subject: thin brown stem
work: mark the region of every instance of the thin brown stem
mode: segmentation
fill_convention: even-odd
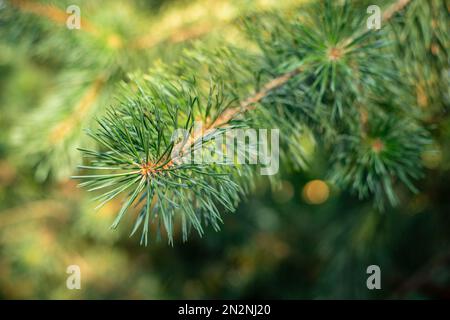
[[[11,3],[14,7],[18,8],[23,11],[33,13],[33,14],[48,18],[50,20],[58,24],[65,24],[68,18],[68,14],[62,10],[53,5],[42,4],[33,1],[25,0],[12,0]],[[98,33],[96,28],[88,21],[86,19],[82,19],[81,22],[82,28],[80,29],[94,34]]]
[[[384,11],[382,16],[383,22],[387,22],[397,13],[403,10],[412,0],[399,0],[393,4]]]
[[[299,67],[291,71],[273,79],[267,83],[257,92],[241,102],[239,107],[229,108],[225,110],[211,123],[206,125],[206,129],[201,132],[194,132],[184,144],[177,156],[172,159],[172,162],[186,154],[194,144],[205,136],[217,129],[226,126],[231,120],[236,119],[239,115],[251,110],[255,109],[255,104],[259,102],[267,96],[272,91],[282,86],[295,76],[301,73],[303,67]]]
[[[86,92],[81,98],[76,106],[70,116],[55,126],[50,133],[49,140],[51,144],[56,144],[66,138],[73,130],[86,116],[97,99],[98,96],[101,92],[106,80],[104,76],[100,76],[93,82]]]

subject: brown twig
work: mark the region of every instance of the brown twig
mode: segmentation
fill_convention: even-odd
[[[94,104],[106,81],[104,76],[100,76],[91,85],[75,107],[70,117],[59,123],[50,133],[49,138],[51,144],[55,144],[64,139],[85,117],[90,109]]]
[[[393,4],[384,11],[382,16],[383,22],[387,22],[397,13],[403,10],[412,0],[398,0],[397,2]]]
[[[13,6],[18,8],[23,11],[29,12],[41,16],[46,17],[50,20],[58,24],[65,24],[68,18],[68,14],[55,6],[51,5],[43,4],[27,0],[12,0],[11,3]],[[82,19],[81,22],[82,28],[80,29],[94,34],[98,33],[96,28],[88,21],[86,19]]]
[[[254,105],[263,99],[272,91],[284,85],[291,79],[302,72],[302,67],[299,67],[293,70],[273,79],[267,83],[257,92],[241,102],[239,107],[229,108],[225,110],[211,123],[206,125],[206,129],[201,132],[196,131],[189,137],[187,141],[184,142],[180,152],[175,153],[178,154],[172,159],[171,163],[180,158],[183,157],[194,144],[205,136],[226,125],[232,120],[236,118],[241,114],[254,109]]]

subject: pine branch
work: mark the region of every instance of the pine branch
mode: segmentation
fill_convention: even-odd
[[[206,130],[204,136],[210,133],[214,130],[223,126],[239,115],[255,108],[254,104],[258,103],[272,92],[286,84],[290,80],[301,73],[304,67],[298,67],[271,80],[263,86],[261,90],[257,92],[240,103],[240,107],[227,109],[212,123],[206,125],[208,130]],[[397,0],[397,2],[393,4],[384,11],[383,15],[383,21],[387,22],[397,13],[403,10],[412,0]],[[333,49],[330,54],[336,59],[344,54],[344,49],[339,49],[341,50]],[[347,44],[347,45],[354,41],[354,38],[350,38],[342,43]],[[189,149],[192,144],[196,142],[192,139],[187,144],[186,149]],[[364,123],[367,122],[366,115],[361,114],[361,118]],[[199,136],[198,140],[202,140],[203,136]],[[342,47],[345,48],[346,44]]]
[[[35,1],[27,0],[10,0],[11,4],[16,7],[23,11],[33,13],[33,14],[48,18],[49,20],[59,24],[65,25],[67,20],[68,16],[66,12],[61,10],[57,7],[53,5],[48,5],[39,3]],[[81,23],[82,27],[81,30],[94,34],[98,34],[98,29],[90,22],[84,18],[82,18]]]
[[[370,96],[383,83],[390,80],[390,70],[386,71],[386,59],[380,53],[386,42],[379,39],[381,35],[363,30],[364,20],[354,15],[346,1],[343,6],[333,5],[331,1],[324,1],[324,8],[315,8],[306,24],[282,22],[283,34],[295,33],[293,43],[280,43],[282,47],[274,51],[273,56],[280,55],[280,63],[284,63],[286,55],[296,57],[283,67],[287,72],[272,72],[269,80],[250,96],[242,92],[255,87],[252,79],[241,80],[245,87],[210,88],[209,93],[204,93],[203,74],[195,69],[206,66],[209,74],[217,62],[198,52],[187,53],[190,62],[157,70],[134,84],[137,89],[124,94],[125,99],[118,108],[110,111],[107,117],[99,121],[100,130],[89,135],[105,148],[101,151],[82,150],[86,156],[93,159],[91,166],[82,166],[81,169],[104,170],[115,169],[115,173],[74,176],[87,181],[80,184],[91,191],[102,189],[109,190],[97,197],[102,205],[126,191],[130,192],[113,225],[114,229],[134,203],[140,210],[132,234],[143,224],[141,243],[147,244],[149,223],[154,222],[164,226],[169,242],[173,244],[173,222],[175,213],[180,214],[184,241],[191,226],[203,235],[202,218],[210,222],[217,230],[220,217],[217,203],[232,212],[241,195],[246,193],[254,175],[253,169],[248,165],[220,166],[212,164],[185,163],[179,160],[198,150],[198,142],[210,143],[213,138],[251,120],[284,129],[284,137],[290,146],[298,128],[290,124],[300,120],[298,110],[307,103],[316,107],[310,111],[321,121],[315,134],[320,137],[320,130],[331,128],[325,147],[332,150],[333,178],[339,185],[348,186],[363,199],[373,194],[380,209],[387,199],[393,206],[397,203],[393,179],[397,179],[415,192],[412,181],[421,175],[420,153],[427,139],[425,130],[413,122],[392,115],[388,117]],[[257,73],[260,67],[278,70],[269,52],[278,34],[269,36],[269,44],[257,40],[263,55],[250,66],[250,73]],[[234,81],[238,73],[235,69],[247,56],[236,58],[230,55],[223,60],[231,59],[219,73],[212,72],[212,78]],[[341,112],[343,105],[350,107],[360,103],[366,104],[368,114],[358,117],[364,124],[367,134],[360,135],[354,124],[355,117],[350,108],[348,113]],[[399,1],[385,11],[384,17],[389,20],[407,4]],[[190,134],[177,143],[169,135],[178,128],[186,128]],[[342,124],[331,123],[324,125],[336,108]],[[194,119],[201,120],[205,128],[194,128]],[[237,97],[248,96],[239,102],[227,98],[228,94]],[[325,24],[317,33],[315,28],[320,23]],[[190,77],[200,78],[199,83],[191,81]],[[306,100],[298,105],[298,95]],[[249,111],[257,111],[248,116],[242,116]],[[327,104],[333,106],[331,111],[326,109]],[[321,16],[319,20],[315,20],[318,11]],[[282,117],[276,112],[285,112]]]
[[[411,0],[397,0],[397,2],[396,2],[389,7],[383,12],[382,19],[383,22],[387,22],[392,18],[399,12],[405,9],[407,5],[408,5],[413,1]]]
[[[56,144],[60,142],[66,138],[85,118],[94,104],[102,89],[106,82],[106,78],[102,75],[95,79],[94,81],[81,98],[77,105],[73,109],[73,110],[66,120],[64,120],[57,125],[49,134],[49,139],[51,144]]]
[[[218,126],[229,121],[235,116],[241,112],[250,110],[252,109],[251,105],[259,102],[265,97],[273,91],[284,85],[292,78],[298,75],[302,72],[303,67],[298,67],[291,71],[285,73],[275,78],[263,86],[262,90],[256,93],[252,96],[248,98],[241,103],[241,108],[233,110],[227,110],[226,114],[224,114],[222,119],[218,122]],[[383,14],[383,21],[387,22],[397,13],[403,10],[412,0],[396,0],[398,1],[386,9]],[[335,57],[333,59],[340,57],[343,53],[336,50],[332,50],[330,54]],[[352,37],[347,40],[343,43],[351,43],[354,39]]]
[[[246,99],[240,103],[240,107],[228,108],[219,115],[216,120],[209,124],[206,124],[206,129],[202,133],[198,132],[195,132],[184,145],[183,148],[178,157],[175,157],[174,160],[186,154],[197,142],[202,140],[216,130],[225,126],[232,120],[237,118],[238,116],[255,108],[254,104],[258,103],[274,90],[284,85],[292,78],[299,74],[302,70],[302,68],[298,68],[294,70],[278,77],[265,84],[261,90]],[[199,138],[196,140],[193,138],[195,137]]]

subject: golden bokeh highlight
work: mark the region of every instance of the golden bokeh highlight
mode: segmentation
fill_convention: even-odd
[[[312,180],[305,185],[302,191],[302,195],[305,201],[310,204],[321,204],[325,202],[326,202],[329,197],[330,191],[328,186],[324,181],[320,180]]]

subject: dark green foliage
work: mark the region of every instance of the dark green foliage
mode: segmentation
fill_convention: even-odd
[[[430,141],[427,131],[410,121],[394,117],[386,118],[382,115],[374,116],[368,125],[367,132],[363,135],[342,135],[336,144],[332,161],[333,165],[331,169],[332,179],[339,185],[346,187],[358,194],[359,199],[364,199],[374,194],[376,204],[379,208],[383,208],[387,202],[394,206],[399,204],[395,189],[395,183],[402,183],[414,192],[418,192],[413,183],[423,176],[420,156],[425,147]]]

